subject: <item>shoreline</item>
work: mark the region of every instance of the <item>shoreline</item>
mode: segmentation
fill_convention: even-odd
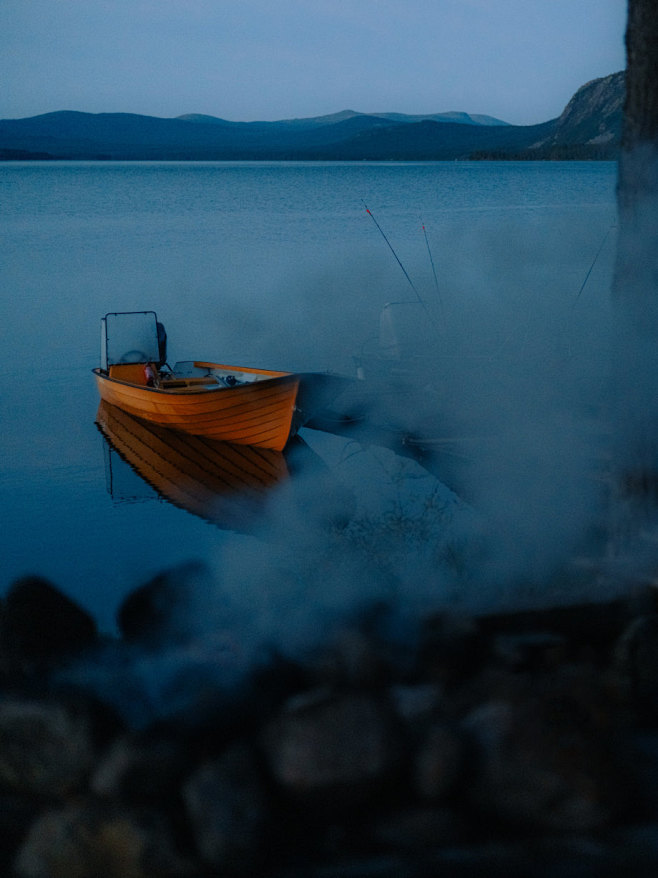
[[[90,616],[48,581],[32,576],[14,582],[2,606],[2,697],[0,704],[0,792],[5,803],[1,860],[11,878],[61,878],[76,875],[200,876],[253,874],[275,878],[305,876],[552,875],[577,865],[586,875],[651,874],[658,864],[658,799],[653,778],[658,776],[658,595],[651,587],[606,603],[468,617],[444,613],[425,616],[413,642],[392,638],[383,604],[338,624],[305,655],[292,658],[265,646],[250,653],[222,614],[199,619],[196,586],[205,572],[200,564],[163,572],[128,595],[118,613],[119,638],[102,637]]]

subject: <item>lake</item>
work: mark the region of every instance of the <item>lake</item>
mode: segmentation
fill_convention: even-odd
[[[15,577],[32,572],[47,576],[112,631],[117,605],[130,590],[163,569],[197,559],[207,562],[237,612],[259,615],[259,634],[267,637],[283,617],[294,620],[300,642],[344,608],[393,595],[408,609],[456,602],[496,604],[530,575],[538,585],[561,553],[596,523],[592,495],[578,474],[595,455],[583,413],[605,378],[607,300],[614,257],[615,163],[21,163],[0,163],[3,401],[0,470],[1,594]],[[435,344],[451,358],[446,431],[465,414],[504,427],[507,435],[468,471],[477,501],[465,504],[425,470],[389,451],[303,429],[304,449],[291,477],[273,488],[250,527],[234,527],[230,518],[214,524],[157,494],[106,442],[96,425],[98,398],[91,371],[99,362],[99,318],[110,311],[154,309],[169,331],[169,360],[196,358],[285,370],[331,371],[354,376],[355,359],[374,349],[382,307],[399,299],[420,303],[439,325]],[[479,548],[490,521],[510,542],[496,538],[497,551],[483,563]],[[366,211],[366,204],[386,235],[386,241]]]

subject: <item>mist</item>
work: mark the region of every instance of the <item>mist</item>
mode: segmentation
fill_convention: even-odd
[[[287,312],[245,324],[261,357],[305,370],[314,362],[355,374],[356,361],[364,372],[334,403],[335,410],[359,415],[350,435],[302,428],[303,455],[288,450],[291,478],[272,489],[249,535],[227,534],[209,556],[198,586],[185,577],[186,600],[176,608],[178,623],[194,635],[195,646],[135,662],[134,672],[147,680],[153,707],[172,710],[182,667],[200,674],[224,635],[230,644],[219,664],[223,685],[237,684],[274,653],[294,661],[367,620],[402,655],[413,651],[422,622],[432,613],[467,614],[603,600],[619,585],[605,576],[606,528],[609,512],[611,315],[610,290],[616,230],[572,228],[568,237],[559,229],[511,223],[478,231],[453,230],[432,241],[442,265],[440,286],[435,286],[424,253],[404,263],[421,296],[401,283],[383,254],[354,254],[343,263],[293,277],[284,270],[271,281],[286,291]],[[225,300],[220,331],[226,335],[246,317],[246,305]],[[397,346],[391,357],[389,318],[399,311]],[[404,305],[382,309],[383,294]]]
[[[560,231],[509,223],[486,233],[461,233],[458,239],[441,241],[442,279],[439,288],[416,282],[422,301],[414,300],[414,291],[401,286],[403,305],[388,310],[399,331],[399,344],[391,357],[371,343],[360,362],[374,393],[365,392],[364,423],[382,425],[431,449],[431,472],[453,490],[470,516],[472,551],[465,565],[483,604],[499,601],[506,589],[510,600],[522,600],[524,587],[538,603],[573,598],[573,577],[588,554],[602,551],[598,544],[605,515],[605,465],[609,455],[610,281],[615,249],[614,232],[594,264],[595,250],[589,230],[576,229],[566,242]],[[411,278],[427,276],[427,265],[410,265]],[[438,566],[428,566],[421,579],[439,574]],[[561,596],[555,577],[566,576]],[[450,570],[439,573],[444,582],[454,578]]]
[[[24,443],[25,423],[9,423],[6,436],[23,488],[21,511],[7,533],[12,574],[25,566],[25,533],[37,532],[47,550],[26,559],[113,627],[115,608],[126,594],[168,566],[201,559],[208,566],[210,587],[200,590],[195,616],[233,629],[246,657],[268,648],[299,654],[352,620],[386,605],[386,631],[411,643],[416,624],[431,611],[474,612],[578,600],[605,593],[595,583],[605,513],[611,276],[615,250],[613,168],[607,166],[547,167],[440,163],[435,166],[209,166],[40,168],[23,177],[13,205],[17,261],[6,287],[24,289],[26,302],[42,302],[48,289],[49,320],[30,305],[28,347],[20,298],[8,304],[5,325],[17,370],[45,357],[53,366],[43,381],[13,396],[26,412],[34,442]],[[365,377],[334,401],[335,411],[356,415],[349,433],[302,429],[309,464],[294,462],[288,483],[270,491],[250,533],[243,535],[213,527],[164,503],[114,508],[105,491],[104,459],[94,419],[98,403],[88,372],[97,362],[98,317],[107,311],[153,308],[168,329],[170,362],[191,357],[297,371],[328,371],[355,378],[359,363]],[[409,314],[399,362],[380,346],[380,328],[387,304],[398,302]],[[45,199],[46,220],[35,227],[29,260],[20,236],[26,204]],[[73,398],[61,351],[76,351],[80,390]],[[414,284],[412,289],[359,198],[373,211]],[[58,182],[73,213],[62,218],[55,185],[42,189],[43,179]],[[112,193],[113,214],[97,203],[97,192]],[[108,560],[108,537],[123,550]],[[76,552],[59,551],[74,532]],[[66,241],[75,242],[76,262],[67,257]],[[52,460],[76,469],[76,481]],[[64,507],[58,519],[49,514],[54,502]],[[422,229],[425,225],[437,282]]]
[[[462,224],[436,232],[430,242],[439,265],[439,286],[434,283],[426,251],[402,238],[401,258],[417,290],[411,289],[384,244],[364,254],[354,251],[341,263],[273,278],[279,288],[274,299],[287,302],[283,315],[247,323],[262,357],[299,369],[324,367],[352,376],[360,364],[365,377],[336,400],[334,409],[358,416],[358,425],[348,437],[302,430],[302,438],[327,464],[329,473],[297,472],[293,481],[302,512],[293,513],[282,488],[271,497],[261,537],[309,568],[298,575],[308,590],[332,592],[330,602],[348,609],[366,599],[392,597],[382,583],[366,584],[362,569],[344,561],[355,530],[372,530],[369,555],[358,562],[385,573],[409,601],[415,585],[430,608],[456,600],[475,609],[505,601],[539,603],[575,599],[574,582],[599,565],[606,506],[606,467],[610,452],[609,410],[611,305],[610,290],[616,238],[615,228],[582,229],[572,216],[563,224],[505,222],[468,229]],[[390,309],[400,338],[396,356],[380,344],[380,316],[387,301],[405,303]],[[390,453],[374,436],[403,440],[410,437],[430,452],[421,462]],[[447,542],[461,546],[458,573],[444,562]],[[404,525],[388,544],[377,536],[386,533],[393,512]],[[336,492],[326,488],[331,479],[351,501],[342,510]],[[335,531],[325,525],[342,518],[345,522],[339,547]],[[419,503],[434,526],[428,532],[417,518]],[[319,568],[341,584],[316,583]],[[228,309],[237,325],[246,314],[238,305]],[[325,567],[317,563],[324,552],[330,557]],[[316,619],[325,617],[321,600]]]

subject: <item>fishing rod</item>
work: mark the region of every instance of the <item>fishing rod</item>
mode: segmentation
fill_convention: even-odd
[[[612,229],[616,228],[616,223],[613,223],[608,229],[602,240],[581,286],[576,296],[573,305],[578,300],[586,285],[597,261],[602,251],[606,241]]]
[[[439,304],[442,306],[442,299],[434,262],[426,229],[424,224],[421,218],[421,224],[429,257],[431,265]]]
[[[425,304],[398,256],[386,235],[376,219],[364,201],[362,199],[366,211],[373,221],[392,253],[404,274],[415,294],[419,302],[426,308]]]

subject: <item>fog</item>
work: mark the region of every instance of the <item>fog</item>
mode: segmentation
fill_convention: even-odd
[[[433,610],[481,612],[492,608],[534,606],[606,597],[603,572],[609,456],[610,292],[616,230],[570,228],[566,239],[560,230],[510,223],[469,232],[463,227],[430,240],[435,252],[441,254],[440,285],[436,288],[426,252],[411,250],[405,265],[419,295],[411,289],[383,244],[380,252],[354,253],[343,263],[292,274],[285,265],[272,278],[273,296],[289,304],[284,314],[247,319],[245,302],[224,302],[218,333],[230,338],[232,324],[247,326],[258,356],[303,369],[319,364],[353,376],[357,360],[365,375],[335,401],[335,409],[359,416],[357,428],[348,437],[306,429],[300,435],[323,466],[302,467],[289,482],[272,490],[254,536],[225,541],[211,562],[220,603],[230,594],[245,640],[256,650],[266,642],[293,652],[307,648],[348,617],[384,602],[402,630]],[[383,294],[406,304],[386,309],[398,332],[397,358],[380,345],[378,333]],[[416,439],[401,456],[385,446],[410,436]],[[430,454],[413,461],[419,444]],[[198,617],[213,617],[210,604]],[[596,256],[605,234],[607,243]]]
[[[538,603],[576,599],[594,585],[603,547],[600,540],[606,514],[606,466],[609,459],[610,291],[617,230],[583,228],[572,222],[563,228],[509,220],[503,224],[448,229],[430,239],[434,254],[441,254],[438,289],[422,242],[404,242],[399,254],[416,290],[412,289],[384,244],[362,255],[353,251],[343,263],[289,273],[283,268],[273,278],[273,297],[287,303],[285,313],[246,323],[262,358],[302,369],[326,367],[353,376],[358,363],[366,376],[335,401],[335,410],[359,417],[354,431],[343,437],[302,430],[302,437],[327,464],[330,476],[306,470],[293,478],[299,512],[289,506],[285,488],[272,494],[260,535],[277,559],[290,555],[305,572],[296,574],[310,592],[321,594],[317,618],[326,618],[327,604],[346,607],[389,594],[377,578],[383,569],[401,591],[417,589],[424,596],[416,601],[407,594],[399,603],[437,606],[458,599],[465,606],[480,608],[505,602]],[[397,357],[379,343],[380,314],[387,299],[406,303],[384,310],[398,333]],[[354,568],[353,530],[372,530],[371,549]],[[385,448],[413,436],[405,452],[412,456],[419,446],[430,452],[418,464]],[[445,544],[457,539],[461,547],[458,573],[437,559],[445,556]],[[392,509],[405,526],[388,545],[377,536],[386,532]],[[229,566],[235,579],[264,578],[251,570],[251,556],[243,571],[238,559]],[[317,479],[332,479],[351,503],[337,513],[337,495]],[[223,321],[247,321],[244,303],[224,310]],[[425,532],[414,508],[426,502],[433,527]],[[369,587],[359,565],[366,562],[376,581]],[[339,532],[325,525],[340,517],[350,523]],[[317,562],[324,551],[331,557],[326,566]],[[590,585],[580,583],[586,566]],[[441,495],[440,513],[433,507]]]
[[[610,485],[611,282],[617,230],[572,230],[569,238],[514,224],[432,241],[444,263],[438,290],[423,253],[405,263],[421,298],[386,263],[387,254],[354,255],[344,266],[327,266],[320,276],[278,274],[271,282],[283,285],[290,308],[287,317],[248,324],[265,361],[290,358],[290,337],[295,336],[294,358],[300,369],[323,361],[353,376],[357,361],[364,374],[334,401],[336,411],[359,415],[353,431],[345,435],[305,428],[299,433],[307,452],[298,460],[288,451],[291,478],[272,488],[247,534],[227,534],[205,560],[202,572],[182,573],[186,597],[175,610],[178,625],[196,633],[196,647],[136,660],[132,672],[148,680],[153,709],[174,703],[182,666],[202,674],[210,656],[221,655],[222,681],[228,686],[273,654],[298,658],[339,636],[346,626],[366,620],[403,655],[413,649],[421,622],[431,613],[467,614],[605,599],[615,595],[621,581],[607,559]],[[353,289],[366,291],[354,312],[341,307],[330,291],[344,288],[348,276]],[[238,300],[223,309],[222,335],[245,317]],[[381,276],[402,305],[384,308],[380,345]],[[392,326],[398,331],[394,357],[390,346]],[[315,306],[308,298],[309,287],[316,291]],[[596,255],[605,234],[608,242]]]
[[[418,621],[435,610],[465,613],[603,597],[616,586],[600,576],[605,547],[609,450],[610,292],[615,249],[612,167],[500,167],[448,163],[435,166],[245,167],[48,167],[21,178],[12,204],[17,221],[4,224],[17,257],[6,288],[25,291],[9,302],[6,315],[7,352],[17,377],[35,361],[51,364],[42,381],[14,393],[26,420],[9,423],[5,437],[21,503],[7,530],[11,572],[28,562],[107,622],[124,596],[158,571],[186,560],[205,562],[210,587],[200,588],[193,616],[230,630],[247,664],[268,648],[299,655],[355,617],[376,616],[391,636],[411,642]],[[193,357],[299,371],[329,371],[355,377],[358,362],[365,377],[335,402],[336,411],[358,416],[349,434],[302,429],[312,463],[294,464],[288,482],[269,491],[247,534],[216,528],[165,504],[113,506],[105,493],[102,453],[93,421],[98,402],[88,371],[97,364],[97,318],[107,311],[154,308],[168,329],[171,361]],[[395,315],[400,358],[380,346],[381,313]],[[413,290],[360,202],[363,195],[414,283]],[[34,204],[46,200],[46,218],[27,216],[25,188]],[[71,395],[70,368],[62,351],[76,351],[77,393]],[[55,182],[64,187],[72,217],[63,216]],[[45,299],[51,308],[45,320],[37,314]],[[20,236],[23,227],[34,230],[27,246]],[[122,547],[111,558],[107,545]]]
[[[612,392],[612,448],[616,479],[609,524],[610,558],[616,577],[624,583],[642,582],[655,584],[655,573],[658,562],[658,487],[656,477],[658,470],[657,424],[658,420],[658,303],[656,296],[656,229],[658,225],[658,153],[654,140],[634,144],[633,151],[627,149],[620,161],[618,194],[621,230],[613,286],[613,329],[611,334]],[[653,85],[650,78],[634,96],[649,100]],[[641,78],[641,66],[638,60],[634,75]],[[631,118],[642,109],[635,105]]]
[[[589,232],[571,229],[572,239],[565,243],[558,232],[510,223],[487,234],[461,234],[458,241],[441,242],[441,253],[453,253],[454,264],[443,265],[439,290],[428,281],[426,264],[407,266],[423,301],[418,302],[400,274],[402,296],[409,304],[391,307],[386,315],[398,329],[398,344],[393,356],[381,356],[373,342],[363,350],[365,422],[397,427],[400,433],[414,436],[433,451],[430,467],[476,513],[479,549],[472,560],[472,578],[496,600],[491,589],[531,582],[547,602],[554,597],[545,585],[561,569],[567,578],[580,554],[600,550],[591,541],[604,517],[605,461],[609,454],[608,393],[610,377],[610,279],[615,250],[615,233],[592,266],[597,248],[591,248],[588,262],[582,258]]]

